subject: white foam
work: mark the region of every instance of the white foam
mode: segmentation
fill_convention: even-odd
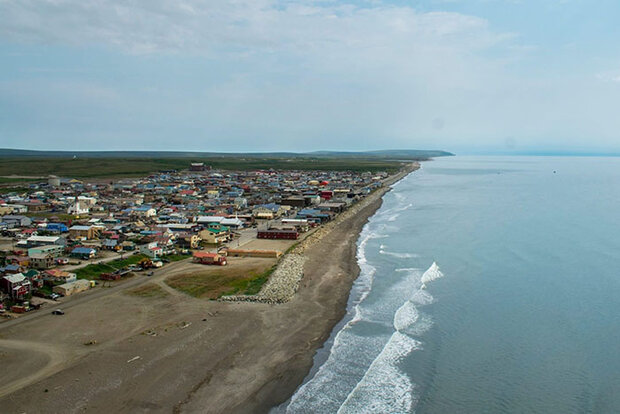
[[[423,306],[426,305],[433,303],[434,299],[432,295],[422,288],[415,291],[411,298],[411,302],[415,304]]]
[[[394,327],[397,331],[401,331],[409,327],[415,323],[419,319],[419,314],[417,309],[414,304],[410,301],[406,301],[395,313],[393,323]]]
[[[293,396],[286,410],[287,413],[335,413],[345,400],[351,391],[361,379],[376,356],[377,350],[382,348],[388,340],[389,336],[360,336],[353,333],[349,327],[344,327],[338,334],[327,360],[318,370],[312,379],[301,386]]]
[[[423,275],[421,279],[422,287],[423,288],[425,288],[427,284],[431,282],[444,276],[442,272],[440,270],[436,262],[433,262],[433,263],[429,268]]]
[[[398,258],[414,258],[418,257],[418,255],[411,253],[405,253],[393,252],[387,251],[383,249],[380,249],[379,253],[381,254],[390,256]]]
[[[414,386],[410,378],[398,368],[399,362],[414,350],[419,348],[421,343],[399,332],[394,332],[390,339],[381,352],[372,363],[362,379],[355,387],[338,410],[338,414],[359,413],[405,413],[410,412],[415,401],[413,392]]]
[[[382,286],[388,280],[387,289],[382,289],[371,296],[372,300],[366,300],[373,288],[378,270],[369,263],[366,256],[369,240],[387,237],[385,233],[390,227],[385,223],[400,210],[410,208],[410,204],[390,210],[378,220],[377,216],[363,228],[358,244],[357,255],[360,274],[354,285],[351,296],[350,320],[336,333],[327,359],[317,370],[312,377],[297,390],[286,409],[287,413],[393,413],[410,412],[416,401],[414,385],[411,380],[399,367],[403,358],[422,345],[410,336],[425,332],[432,323],[430,317],[418,311],[417,306],[432,303],[433,297],[419,287],[424,279],[427,283],[442,276],[435,262],[426,272],[416,268],[398,268],[395,272],[407,272],[403,274],[382,275],[389,279],[380,280]],[[418,257],[411,253],[389,252],[385,244],[380,244],[380,254],[401,258]],[[403,304],[397,309],[399,303]]]

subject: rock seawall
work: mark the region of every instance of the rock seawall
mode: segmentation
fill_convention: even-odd
[[[360,213],[360,211],[389,191],[390,186],[411,172],[419,168],[419,163],[413,163],[402,171],[388,178],[383,182],[383,186],[356,203],[340,214],[333,220],[321,226],[301,241],[287,254],[280,261],[276,269],[257,295],[238,295],[224,296],[218,300],[228,302],[253,302],[273,304],[285,303],[291,300],[297,291],[303,276],[304,264],[306,260],[304,254],[306,250],[321,240],[344,221]]]

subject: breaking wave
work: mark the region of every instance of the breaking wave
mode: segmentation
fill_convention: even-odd
[[[418,255],[411,253],[403,253],[386,251],[382,247],[379,252],[381,254],[398,258],[414,258],[418,257]]]
[[[405,413],[411,411],[417,399],[414,393],[415,386],[409,376],[399,368],[399,363],[413,351],[421,348],[421,343],[408,335],[418,335],[427,330],[432,322],[428,317],[422,318],[422,324],[416,329],[410,330],[420,321],[420,314],[416,306],[432,303],[432,296],[427,292],[423,290],[425,284],[443,276],[435,262],[420,278],[421,287],[413,291],[411,298],[405,301],[395,312],[393,318],[393,327],[395,331],[379,354],[369,367],[362,378],[353,389],[339,409],[337,414],[362,413]],[[396,270],[414,272],[417,269],[405,268]]]
[[[435,262],[426,270],[415,267],[407,267],[409,260],[382,260],[380,265],[369,262],[367,255],[376,254],[402,259],[418,258],[413,252],[391,252],[388,246],[372,240],[385,238],[399,229],[387,224],[397,219],[399,213],[412,207],[412,203],[405,204],[406,199],[397,196],[397,205],[374,216],[361,232],[357,248],[357,257],[360,273],[351,292],[348,319],[334,335],[332,346],[328,350],[324,362],[293,396],[287,405],[280,407],[288,413],[410,413],[418,399],[413,381],[401,368],[401,364],[408,355],[422,347],[419,337],[432,326],[432,318],[419,309],[433,302],[433,296],[425,289],[428,284],[443,276]],[[394,262],[404,267],[392,267]]]
[[[373,413],[406,413],[411,411],[415,400],[414,395],[414,385],[409,377],[398,368],[398,363],[414,350],[419,348],[421,343],[398,331],[393,333],[389,341],[371,365],[360,382],[354,388],[337,412],[338,414]]]
[[[433,263],[430,267],[423,275],[421,279],[422,287],[423,289],[426,288],[427,284],[433,281],[442,277],[443,277],[443,273],[440,270],[436,262],[433,262]]]

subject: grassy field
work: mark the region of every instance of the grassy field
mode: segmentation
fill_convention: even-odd
[[[15,186],[17,187],[4,187],[0,188],[0,194],[7,194],[14,193],[19,194],[27,192],[30,188],[19,186]]]
[[[356,159],[352,158],[342,159],[305,157],[291,158],[246,158],[218,157],[216,158],[190,159],[186,158],[27,158],[0,158],[0,176],[15,174],[42,176],[51,174],[66,177],[89,178],[102,178],[142,176],[164,170],[183,170],[188,168],[191,162],[202,162],[217,169],[232,170],[248,170],[263,169],[288,170],[295,169],[299,170],[368,171],[374,172],[381,171],[395,171],[400,167],[400,163],[395,161],[371,159]]]
[[[7,184],[24,183],[41,181],[41,179],[31,178],[24,178],[4,177],[0,177],[0,184]]]
[[[99,279],[99,276],[103,273],[110,273],[128,266],[136,264],[147,256],[141,254],[137,254],[123,259],[119,259],[101,264],[91,264],[82,268],[74,270],[78,279]]]
[[[132,296],[148,298],[159,298],[164,297],[168,294],[161,287],[156,284],[152,283],[148,283],[146,284],[127,291],[126,294]]]
[[[170,278],[165,282],[171,287],[198,298],[216,299],[222,296],[237,294],[253,295],[258,293],[275,268],[275,264],[267,265],[254,265],[250,267],[229,268],[223,267],[213,271],[206,271],[189,274],[178,275]]]
[[[171,262],[174,262],[190,258],[193,257],[190,255],[176,254],[173,254],[163,257],[167,260]]]

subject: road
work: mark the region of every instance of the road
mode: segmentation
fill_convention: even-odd
[[[65,311],[77,305],[99,298],[107,296],[122,290],[138,286],[144,283],[164,278],[165,273],[176,269],[188,264],[190,258],[175,262],[153,271],[154,273],[152,277],[147,277],[146,272],[138,273],[133,277],[119,283],[115,283],[113,287],[100,287],[73,296],[65,297],[55,303],[55,306],[45,307],[37,311],[33,311],[14,319],[0,323],[0,331],[24,322],[32,320],[48,314],[54,308],[59,308]]]

